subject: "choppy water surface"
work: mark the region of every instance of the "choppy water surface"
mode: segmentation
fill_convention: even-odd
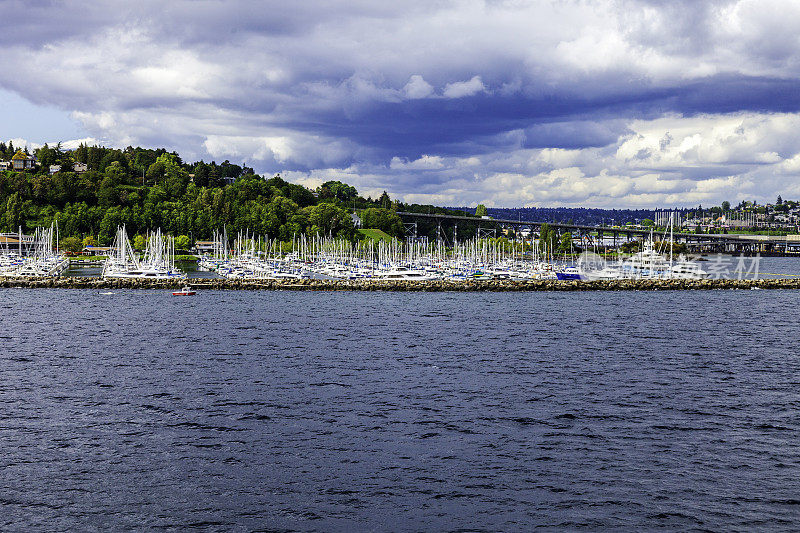
[[[473,294],[203,292],[192,298],[174,298],[162,291],[138,291],[2,290],[0,374],[0,530],[168,529],[189,526],[209,530],[529,530],[537,526],[566,529],[792,530],[800,527],[800,327],[796,317],[800,291]]]

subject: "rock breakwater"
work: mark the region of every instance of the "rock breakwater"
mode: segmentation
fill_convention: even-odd
[[[541,280],[519,281],[502,280],[486,281],[451,281],[445,280],[425,281],[391,280],[244,280],[209,279],[175,280],[105,279],[86,277],[64,277],[60,278],[0,278],[0,288],[120,289],[176,290],[187,284],[195,290],[276,290],[357,291],[469,292],[560,291],[682,290],[749,289],[800,289],[800,279],[769,279],[751,280],[717,279],[688,280],[684,279],[575,281]]]

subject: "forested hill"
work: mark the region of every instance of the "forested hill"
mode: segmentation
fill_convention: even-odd
[[[511,220],[536,221],[570,223],[580,225],[623,225],[627,223],[638,223],[644,219],[652,219],[654,214],[653,210],[600,209],[590,208],[575,208],[560,207],[556,208],[487,208],[488,214],[494,218]]]
[[[70,152],[46,145],[34,152],[39,164],[32,169],[18,172],[8,170],[0,172],[0,232],[32,231],[36,227],[58,222],[61,237],[68,237],[73,243],[88,239],[99,244],[110,244],[118,226],[125,226],[129,235],[138,235],[157,228],[176,236],[188,236],[192,240],[210,239],[214,231],[226,227],[230,236],[240,231],[285,241],[303,233],[330,235],[353,240],[359,236],[354,227],[352,213],[355,208],[367,226],[381,229],[394,236],[403,235],[403,225],[394,211],[402,208],[447,213],[444,209],[427,206],[406,206],[392,201],[386,192],[378,199],[360,197],[355,187],[332,180],[313,190],[287,182],[278,176],[266,179],[244,165],[197,162],[185,163],[175,152],[130,147],[124,150],[82,146]],[[26,154],[12,146],[0,142],[0,160],[24,159]],[[61,165],[61,169],[51,175],[50,165]]]

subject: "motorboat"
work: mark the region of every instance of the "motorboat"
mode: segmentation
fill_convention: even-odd
[[[184,286],[181,290],[172,292],[173,297],[174,296],[191,296],[196,294],[196,291],[192,290],[190,286]]]

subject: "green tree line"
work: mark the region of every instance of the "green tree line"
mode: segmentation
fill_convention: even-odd
[[[267,179],[258,175],[249,166],[223,162],[184,162],[178,154],[164,149],[127,148],[123,150],[82,145],[71,151],[59,146],[44,146],[33,151],[40,165],[33,171],[0,171],[0,232],[16,232],[20,227],[25,233],[57,221],[61,236],[82,243],[88,238],[100,245],[110,244],[118,226],[125,225],[129,235],[139,235],[157,227],[174,236],[189,236],[191,241],[211,239],[214,231],[226,227],[230,235],[240,231],[285,241],[301,234],[321,234],[352,240],[359,238],[352,216],[353,211],[359,213],[363,227],[380,229],[396,238],[405,234],[403,223],[395,211],[462,213],[427,205],[404,205],[390,198],[385,191],[376,199],[361,196],[353,186],[332,179],[313,190],[286,181],[278,175]],[[436,238],[435,223],[420,221],[417,234]],[[21,148],[0,142],[0,157],[9,160]],[[477,225],[466,223],[459,226],[459,239],[475,233]],[[87,165],[88,171],[74,172],[76,163]],[[50,165],[60,165],[62,169],[50,175]]]

